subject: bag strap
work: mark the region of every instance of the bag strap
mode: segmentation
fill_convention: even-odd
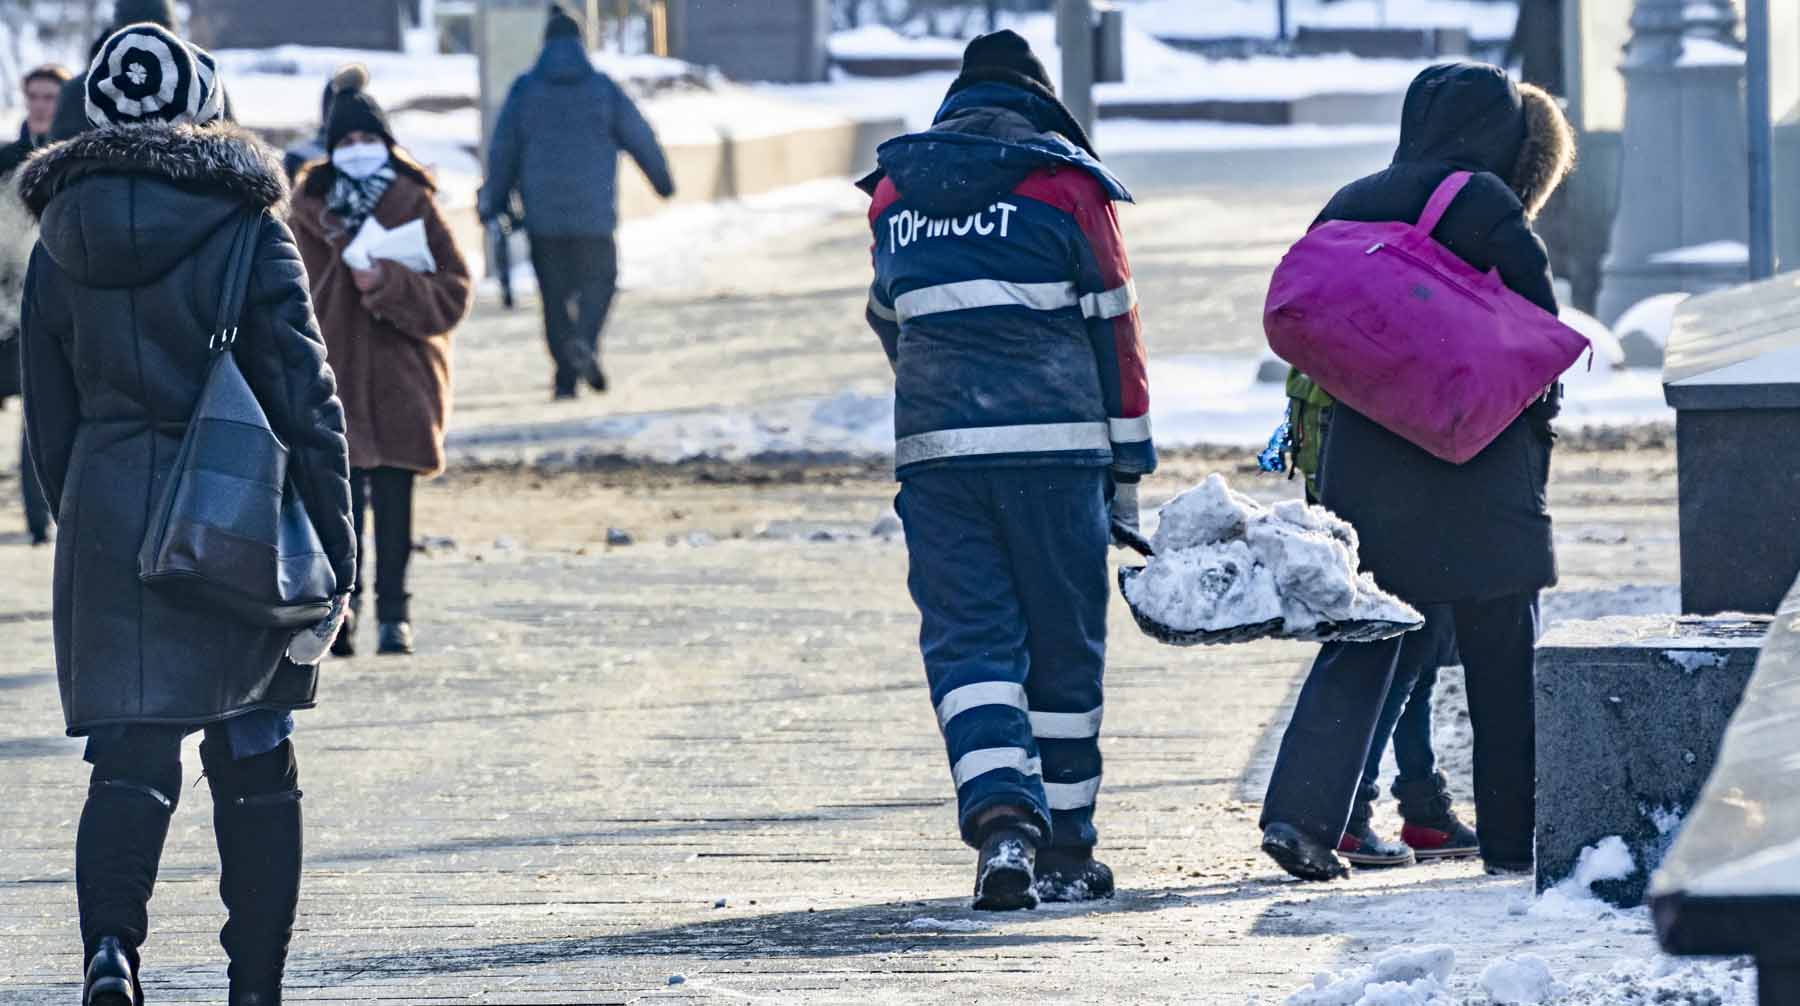
[[[209,339],[209,347],[215,353],[226,352],[235,343],[244,307],[248,297],[248,290],[255,259],[256,240],[265,212],[241,214],[234,234],[223,283],[217,329]]]
[[[1434,231],[1455,199],[1472,178],[1472,173],[1468,171],[1456,171],[1449,175],[1437,188],[1428,202],[1416,225],[1417,229],[1428,235]]]

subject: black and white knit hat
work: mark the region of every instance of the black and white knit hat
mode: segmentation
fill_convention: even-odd
[[[87,116],[96,127],[159,122],[205,124],[222,117],[223,101],[213,56],[157,25],[140,22],[121,29],[106,40],[92,62],[86,78]]]

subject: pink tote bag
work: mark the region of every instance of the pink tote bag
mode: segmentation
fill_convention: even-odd
[[[1273,275],[1263,318],[1269,347],[1335,397],[1376,423],[1445,461],[1460,465],[1477,455],[1555,383],[1589,345],[1582,335],[1504,285],[1497,270],[1484,275],[1430,236],[1472,174],[1452,173],[1434,193],[1417,224],[1332,221],[1316,227],[1291,248]]]

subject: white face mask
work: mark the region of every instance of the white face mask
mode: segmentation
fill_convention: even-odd
[[[336,169],[353,179],[360,180],[368,178],[389,163],[390,153],[387,146],[380,142],[341,145],[332,152],[331,159]]]

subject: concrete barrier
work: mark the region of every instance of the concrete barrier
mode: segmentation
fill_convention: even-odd
[[[1624,838],[1640,868],[1630,879],[1596,884],[1595,892],[1615,904],[1632,907],[1643,899],[1647,876],[1665,856],[1679,824],[1693,806],[1714,763],[1722,736],[1750,678],[1769,619],[1761,616],[1649,616],[1612,618],[1560,625],[1541,640],[1536,656],[1537,886],[1543,891],[1572,875],[1582,850],[1613,835]]]
[[[856,176],[873,169],[877,145],[905,131],[902,119],[879,119],[808,128],[787,132],[738,136],[722,133],[715,142],[674,144],[666,148],[677,187],[676,203],[682,204],[748,197],[819,179]],[[623,164],[620,176],[620,218],[629,220],[656,212],[666,206],[635,167]]]

